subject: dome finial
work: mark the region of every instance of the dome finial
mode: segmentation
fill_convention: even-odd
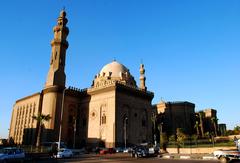
[[[65,6],[63,6],[63,8],[60,13],[60,17],[65,18],[66,16]]]

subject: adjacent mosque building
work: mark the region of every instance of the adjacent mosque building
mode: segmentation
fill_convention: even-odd
[[[66,12],[62,11],[57,21],[57,25],[54,28],[54,38],[51,43],[52,49],[49,72],[48,73],[44,89],[40,92],[23,98],[16,101],[13,109],[9,136],[14,139],[15,143],[22,144],[32,144],[36,139],[36,128],[39,127],[36,121],[31,117],[38,114],[51,115],[50,121],[44,123],[44,128],[42,134],[42,142],[57,141],[60,134],[61,140],[65,142],[70,146],[96,145],[102,143],[107,147],[113,147],[128,144],[138,144],[144,142],[150,142],[152,139],[152,127],[151,118],[153,93],[147,90],[145,83],[145,71],[143,63],[140,66],[140,86],[137,86],[134,78],[131,74],[128,68],[116,61],[114,61],[104,66],[96,75],[90,88],[82,89],[81,90],[73,87],[67,88],[65,86],[66,76],[64,71],[65,67],[66,51],[68,47],[67,38],[69,31],[66,25],[68,21],[66,17]],[[61,133],[59,133],[61,118],[62,124]]]
[[[80,89],[72,87],[66,88],[65,62],[67,54],[68,43],[67,38],[69,31],[67,24],[66,12],[62,10],[57,20],[57,24],[53,29],[54,33],[54,37],[51,43],[52,49],[50,61],[50,66],[45,85],[42,91],[17,100],[13,107],[12,117],[10,126],[9,135],[17,144],[36,144],[37,130],[40,124],[31,117],[38,115],[51,115],[50,121],[44,122],[44,126],[41,136],[41,142],[54,142],[60,139],[72,147],[92,146],[103,145],[107,147],[112,147],[137,144],[145,142],[153,142],[154,137],[153,114],[157,115],[158,119],[164,115],[164,119],[158,122],[162,125],[162,131],[167,133],[168,136],[175,134],[177,128],[185,128],[188,134],[194,134],[194,123],[195,104],[187,102],[162,102],[156,105],[152,106],[152,100],[154,96],[153,92],[148,91],[145,82],[146,81],[144,64],[140,64],[140,83],[137,87],[136,81],[127,67],[115,60],[104,66],[94,78],[90,88]]]

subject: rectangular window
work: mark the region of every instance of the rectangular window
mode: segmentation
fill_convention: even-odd
[[[145,127],[146,125],[146,121],[144,120],[142,120],[142,127]]]

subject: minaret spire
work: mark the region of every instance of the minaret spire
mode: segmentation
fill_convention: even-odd
[[[58,86],[66,87],[65,86],[65,84],[66,76],[64,71],[65,67],[66,49],[67,51],[68,45],[67,38],[69,31],[68,27],[66,25],[68,21],[68,20],[66,17],[66,12],[63,10],[62,10],[57,20],[57,24],[53,29],[54,33],[54,37],[52,41],[51,40],[52,52],[50,62],[50,66],[45,87]]]
[[[145,73],[144,64],[140,64],[140,89],[141,89],[145,91],[147,90],[147,88],[145,84],[146,76],[145,78]]]

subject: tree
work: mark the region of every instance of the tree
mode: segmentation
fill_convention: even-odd
[[[8,142],[7,139],[2,139],[2,144],[4,147],[8,146]]]
[[[182,146],[184,146],[184,141],[187,137],[188,136],[184,133],[182,128],[177,128],[176,135],[177,137],[176,142],[177,140],[177,144],[178,154],[179,152],[179,148]]]
[[[200,124],[199,124],[201,132],[202,137],[204,137],[204,127],[203,122],[204,114],[201,110],[197,115],[199,118]]]
[[[182,128],[177,128],[176,134],[177,138],[177,143],[179,146],[183,145],[184,147],[184,141],[187,137],[188,136],[184,133]]]
[[[197,119],[194,126],[194,128],[196,128],[197,134],[198,138],[200,134],[199,129],[199,121]]]
[[[234,130],[239,131],[240,131],[240,126],[236,126],[235,125]]]
[[[175,147],[176,143],[176,135],[172,135],[168,137],[168,143],[173,144]]]
[[[175,135],[171,135],[169,138],[170,143],[171,142],[175,142],[176,140],[176,136]]]
[[[37,121],[38,130],[37,133],[37,137],[36,146],[38,147],[40,146],[41,134],[42,128],[44,124],[45,120],[46,122],[49,121],[51,119],[50,114],[45,115],[43,114],[37,114],[39,115],[35,116],[36,115],[32,116],[33,119]]]
[[[233,134],[235,135],[240,134],[240,126],[235,126],[233,130]]]
[[[217,135],[217,123],[218,119],[216,117],[212,117],[211,119],[212,125],[213,123],[214,133],[216,137]]]

